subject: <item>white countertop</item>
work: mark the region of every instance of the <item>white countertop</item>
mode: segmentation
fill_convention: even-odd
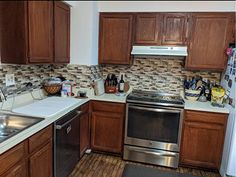
[[[187,110],[203,111],[207,112],[224,113],[229,113],[229,109],[227,107],[221,108],[212,106],[211,104],[212,103],[208,101],[206,102],[192,101],[184,99],[185,103],[184,109]],[[92,96],[91,95],[90,100],[105,101],[111,102],[126,103],[126,98],[128,94],[128,93],[124,96],[117,96],[114,94],[105,94],[98,96]]]
[[[20,115],[24,114],[25,115],[44,118],[44,120],[26,129],[12,137],[0,143],[0,154],[4,153],[4,152],[18,144],[44,128],[56,121],[67,113],[87,102],[90,100],[105,101],[112,102],[125,103],[127,94],[122,96],[118,96],[114,94],[105,94],[98,96],[90,96],[86,99],[69,98],[55,97],[46,97],[42,100],[33,100],[29,94],[22,95],[17,98],[14,108],[11,110],[14,112],[2,111],[3,112],[13,114],[15,113]],[[11,104],[12,100],[10,100],[5,104],[8,108]],[[39,98],[41,97],[39,93],[35,92],[36,96]]]
[[[187,110],[203,111],[209,112],[220,113],[227,113],[225,114],[229,113],[229,109],[227,107],[221,108],[212,106],[211,103],[212,102],[206,101],[208,102],[203,102],[195,101],[185,100],[185,104],[184,109]]]
[[[126,103],[126,98],[128,94],[128,92],[126,95],[122,96],[118,96],[114,94],[105,94],[98,96],[88,96],[90,97],[86,99],[64,98],[64,99],[59,97],[55,98],[58,102],[62,101],[65,102],[64,106],[60,106],[60,108],[55,107],[51,106],[50,109],[46,109],[51,113],[45,113],[47,112],[42,113],[37,117],[42,117],[46,118],[42,121],[28,128],[14,136],[0,143],[0,154],[1,154],[19,143],[36,133],[54,122],[60,118],[64,115],[69,112],[90,100],[103,101],[122,103]],[[185,100],[185,105],[184,109],[189,110],[204,111],[208,112],[225,113],[229,113],[229,110],[226,108],[220,108],[211,106],[210,102],[201,102]],[[35,108],[31,110],[27,110],[28,108],[28,104],[32,103],[37,106],[40,102],[32,100],[30,101],[27,96],[21,96],[19,102],[14,110],[19,113],[25,112],[29,115],[34,116],[38,116],[33,113],[35,111],[36,107]],[[21,112],[23,110],[18,108],[23,106],[24,110],[25,111]],[[51,116],[46,116],[46,115],[50,115]],[[41,100],[41,102],[43,101],[45,100]],[[50,111],[53,110],[55,111]]]
[[[70,102],[71,100],[72,104],[68,107],[69,106],[65,106],[65,107],[60,109],[60,111],[55,112],[48,117],[46,116],[44,116],[44,120],[26,129],[12,137],[0,143],[0,154],[4,153],[4,152],[18,144],[41,130],[54,122],[60,118],[67,113],[78,107],[83,104],[89,101],[89,99],[81,99],[69,98],[68,97],[67,102]],[[33,114],[34,113],[30,114],[33,115]],[[74,101],[77,100],[79,101]]]
[[[45,118],[49,118],[53,117],[61,112],[62,112],[69,109],[75,105],[81,104],[79,103],[84,100],[80,99],[79,99],[67,97],[66,98],[53,96],[54,97],[48,97],[42,100],[34,102],[31,104],[26,105],[19,107],[13,109],[12,112],[16,113],[23,114],[35,117]]]
[[[104,93],[103,95],[97,96],[92,96],[91,95],[90,100],[102,101],[115,102],[122,103],[126,103],[126,98],[128,94],[127,92],[126,94],[121,96],[117,96],[116,94],[108,94]]]

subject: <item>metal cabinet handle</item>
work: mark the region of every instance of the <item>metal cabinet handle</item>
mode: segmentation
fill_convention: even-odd
[[[56,129],[60,130],[61,129],[67,125],[80,115],[82,114],[82,111],[76,111],[77,114],[72,118],[63,124],[61,125],[56,125]]]

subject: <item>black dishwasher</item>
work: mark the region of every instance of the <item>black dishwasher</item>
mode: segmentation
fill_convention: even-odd
[[[81,112],[77,110],[74,110],[64,116],[54,123],[54,136],[55,134],[54,141],[54,176],[57,177],[67,177],[73,170],[75,166],[78,162],[80,157],[80,132],[80,128],[79,130],[80,124],[80,116]]]

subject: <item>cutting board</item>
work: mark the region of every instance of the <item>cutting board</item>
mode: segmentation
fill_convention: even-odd
[[[78,99],[72,98],[52,97],[48,97],[48,98],[35,102],[31,104],[26,105],[21,107],[16,108],[12,110],[13,112],[27,115],[37,117],[47,118],[55,115],[56,114],[65,110],[76,104],[77,104],[82,100]]]

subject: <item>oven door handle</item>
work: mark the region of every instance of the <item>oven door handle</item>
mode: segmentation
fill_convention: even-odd
[[[176,113],[180,113],[181,111],[182,110],[177,110],[167,109],[153,108],[149,108],[137,106],[129,105],[128,108],[132,108],[141,110],[145,110],[157,112],[161,112]]]
[[[168,157],[176,157],[177,154],[172,152],[165,152],[167,153],[163,152],[152,152],[154,151],[150,152],[146,150],[143,151],[137,150],[133,148],[131,149],[132,148],[127,148],[130,149],[132,151],[134,151],[138,153],[143,153],[151,155],[165,156]]]
[[[80,115],[81,115],[82,111],[78,111],[76,112],[77,114],[76,115],[63,124],[61,125],[56,125],[56,129],[60,130],[61,129],[63,128],[75,119]]]

